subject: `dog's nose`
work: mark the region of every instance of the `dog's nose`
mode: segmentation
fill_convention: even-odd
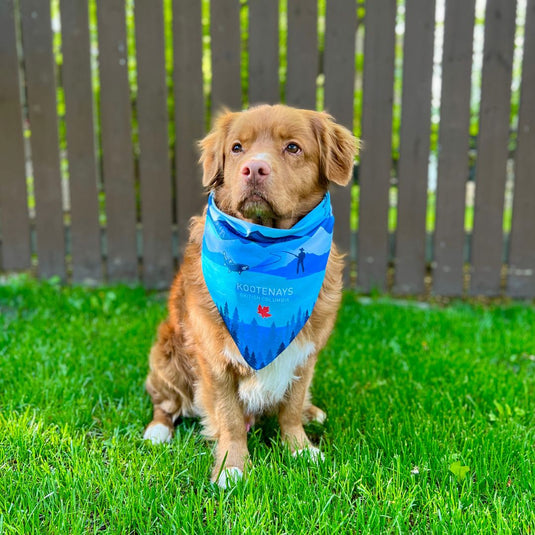
[[[265,180],[271,173],[271,168],[269,164],[265,161],[261,160],[251,160],[246,162],[241,169],[241,173],[244,178],[248,180],[261,181]]]

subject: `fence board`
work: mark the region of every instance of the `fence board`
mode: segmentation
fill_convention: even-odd
[[[103,170],[103,179],[106,198],[107,235],[107,264],[108,280],[113,281],[135,282],[138,278],[136,240],[136,214],[133,155],[131,132],[131,119],[125,15],[125,5],[123,0],[97,0],[97,17],[99,41],[100,103]]]
[[[0,1],[0,74],[0,145],[0,167],[1,171],[0,190],[0,220],[2,251],[0,258],[0,269],[11,270],[20,270],[27,269],[31,266],[30,232],[26,185],[25,164],[19,82],[14,9],[13,0]]]
[[[430,139],[431,87],[433,69],[435,0],[407,0],[406,5],[403,62],[402,113],[401,122],[398,198],[398,213],[396,238],[395,278],[394,291],[399,294],[417,294],[424,292],[424,280],[426,268],[425,250],[426,236],[426,217],[428,170]]]
[[[188,238],[188,224],[190,217],[201,212],[205,200],[202,188],[200,167],[198,163],[199,156],[196,143],[204,134],[205,115],[204,106],[202,66],[202,42],[201,3],[196,0],[174,0],[173,7],[174,71],[175,127],[175,159],[177,219],[179,243],[179,255],[181,255]]]
[[[518,136],[515,167],[515,178],[513,208],[513,218],[510,239],[509,270],[507,293],[512,297],[535,298],[535,180],[533,180],[533,171],[535,167],[535,15],[535,0],[528,0],[527,8],[521,92],[521,99],[519,112]]]
[[[287,4],[287,14],[288,20],[286,102],[290,105],[303,108],[316,109],[316,80],[318,73],[318,32],[317,25],[318,9],[317,2],[308,0],[293,0]]]
[[[278,3],[271,0],[249,0],[249,101],[251,105],[261,103],[275,104],[280,101],[279,78],[279,8]]]
[[[442,92],[436,221],[432,257],[425,256],[426,185],[434,15],[435,0],[406,0],[398,226],[396,241],[388,233],[395,39],[397,0],[369,0],[366,4],[366,20],[362,123],[363,148],[360,172],[358,256],[358,285],[361,290],[386,289],[388,261],[396,260],[394,292],[415,293],[422,292],[426,261],[433,260],[433,293],[441,295],[462,295],[467,243],[472,240],[470,294],[499,295],[502,290],[503,257],[509,261],[506,292],[510,297],[535,298],[535,184],[532,171],[535,157],[535,0],[528,0],[515,171],[512,231],[504,244],[502,225],[508,151],[511,82],[517,1],[487,0],[476,184],[474,232],[466,237],[464,229],[474,8],[475,0],[447,0],[442,68]],[[73,282],[103,281],[96,158],[92,103],[88,0],[59,0],[62,25],[62,78],[65,94],[70,204],[62,199],[55,72],[49,1],[5,0],[0,5],[0,269],[26,269],[31,267],[32,245],[37,253],[41,277],[66,276],[65,258],[72,243]],[[142,247],[145,286],[166,287],[173,272],[172,202],[176,202],[179,255],[187,238],[189,217],[200,212],[204,203],[196,143],[204,134],[206,106],[203,91],[202,1],[173,0],[175,189],[170,174],[163,1],[139,0],[131,4],[135,10],[137,62],[137,110],[139,122],[141,227],[136,220],[136,189],[124,0],[97,0],[103,180],[106,197],[107,227],[104,232],[109,281],[138,281],[138,254]],[[220,0],[210,2],[212,65],[210,105],[215,112],[224,104],[237,110],[242,107],[240,9],[248,9],[249,103],[278,102],[282,88],[288,104],[315,109],[317,76],[320,64],[318,46],[318,1],[296,0],[288,1],[287,80],[285,88],[279,87],[279,3],[266,0]],[[351,0],[325,2],[325,48],[321,59],[325,80],[324,107],[342,124],[352,129],[354,113],[355,43],[357,5]],[[337,221],[335,237],[342,249],[353,251],[349,223],[351,210],[349,190],[333,187],[332,195]],[[25,67],[31,154],[25,159],[19,63]],[[32,156],[36,207],[35,232],[30,228],[26,184]],[[16,10],[21,10],[23,57],[17,57]],[[70,208],[71,225],[65,229],[63,212]]]
[[[396,0],[369,0],[366,5],[365,53],[363,83],[362,134],[364,146],[361,154],[360,177],[360,205],[358,243],[358,287],[367,293],[374,288],[385,290],[388,259],[388,216],[390,175],[392,159],[391,152],[393,88],[394,74]]]
[[[504,198],[508,149],[510,101],[515,23],[516,0],[488,0],[486,9],[484,55],[482,75],[480,115],[476,177],[476,189],[472,246],[472,273],[470,291],[471,295],[496,295],[500,294],[503,241],[503,218]]]
[[[357,27],[357,10],[354,0],[338,0],[340,1],[327,3],[326,14],[325,46],[324,59],[325,84],[324,105],[325,109],[335,117],[337,121],[353,132],[355,73],[355,38]],[[331,193],[334,213],[336,217],[335,231],[335,239],[342,251],[350,252],[351,246],[350,218],[351,208],[351,184],[347,189],[332,184]],[[346,265],[344,276],[346,285],[349,281],[349,265]]]
[[[25,61],[25,69],[30,127],[36,214],[35,224],[37,237],[37,249],[39,272],[40,276],[46,278],[57,276],[65,280],[66,275],[65,262],[65,246],[63,216],[57,116],[56,105],[56,92],[50,11],[50,3],[37,0],[26,0],[20,3]]]
[[[440,295],[458,296],[463,294],[464,234],[466,182],[469,174],[468,155],[469,141],[471,73],[474,23],[475,17],[475,0],[447,0],[446,5],[442,67],[441,107],[440,118],[438,175],[437,180],[436,218],[434,247],[433,292]]]
[[[242,105],[240,59],[240,0],[219,0],[210,2],[210,24],[212,67],[212,112],[218,112],[224,106],[234,110],[240,110]]]
[[[150,288],[167,288],[173,277],[172,238],[171,230],[172,218],[171,210],[172,204],[170,164],[168,154],[169,141],[168,133],[167,92],[165,60],[165,48],[163,10],[162,0],[135,0],[135,22],[138,86],[137,107],[138,114],[140,151],[139,162],[143,243],[143,283]]]
[[[72,273],[73,282],[101,282],[103,278],[100,232],[98,216],[97,178],[94,129],[93,124],[93,101],[91,79],[88,5],[87,0],[61,0],[62,53],[63,57],[62,77],[65,95],[67,143],[69,172],[71,229]]]

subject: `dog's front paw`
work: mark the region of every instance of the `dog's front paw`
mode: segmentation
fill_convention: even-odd
[[[304,409],[302,415],[302,422],[304,425],[312,422],[316,422],[320,424],[324,423],[327,417],[327,415],[324,411],[313,405],[311,405]]]
[[[323,462],[325,459],[324,455],[317,447],[311,446],[298,450],[294,451],[292,454],[293,457],[302,457],[310,460],[315,463]]]
[[[172,431],[166,424],[158,423],[153,425],[149,425],[146,429],[143,436],[143,440],[150,440],[154,444],[158,444],[170,442],[172,438]]]
[[[237,484],[243,477],[243,472],[240,468],[236,467],[228,467],[223,469],[217,478],[216,482],[219,487],[223,489],[227,489]]]

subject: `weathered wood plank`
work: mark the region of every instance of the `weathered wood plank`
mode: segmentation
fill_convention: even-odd
[[[335,2],[328,2],[326,8],[326,21],[324,63],[325,81],[324,106],[326,110],[334,116],[338,122],[353,131],[354,104],[353,100],[355,83],[355,37],[357,26],[357,10],[354,0],[339,0]],[[343,252],[349,253],[351,246],[350,215],[351,211],[351,186],[343,188],[332,184],[331,189],[332,204],[336,220],[334,235],[337,244]],[[349,264],[347,261],[344,275],[345,283],[349,284]]]
[[[288,29],[287,54],[286,103],[292,106],[311,109],[316,109],[316,80],[318,73],[318,31],[317,27],[318,9],[317,2],[309,0],[293,0],[287,4]]]
[[[394,76],[396,0],[367,0],[366,9],[365,53],[363,85],[362,135],[364,145],[361,154],[360,177],[360,212],[359,216],[357,285],[361,290],[368,292],[374,288],[385,290],[388,283],[386,279],[388,260],[388,218],[390,177],[392,161],[391,153],[393,88]]]
[[[442,69],[441,108],[440,117],[438,174],[437,183],[436,216],[434,247],[433,292],[439,295],[458,296],[463,294],[463,273],[464,257],[463,253],[465,237],[464,229],[466,185],[469,172],[468,150],[469,146],[470,102],[472,55],[475,12],[475,0],[448,0],[446,4]]]
[[[218,0],[210,2],[210,27],[212,62],[212,112],[219,112],[223,106],[235,110],[241,109],[242,104],[240,67],[241,63],[240,42],[240,0]]]
[[[86,0],[61,0],[62,53],[63,61],[62,75],[65,97],[71,221],[72,280],[76,283],[96,283],[103,281],[103,269],[98,214],[97,177],[94,128],[93,123],[93,101],[91,78],[88,4]]]
[[[136,210],[133,153],[131,134],[131,114],[126,36],[125,5],[123,0],[97,0],[97,12],[99,43],[100,107],[104,189],[106,198],[107,236],[107,271],[109,281],[135,282],[138,278],[136,232]]]
[[[324,102],[325,109],[335,117],[337,121],[352,131],[353,126],[354,112],[353,100],[355,85],[355,36],[357,28],[357,10],[354,0],[338,0],[340,1],[327,3],[326,10],[326,18],[324,64],[325,81]]]
[[[512,226],[510,240],[509,267],[507,286],[507,294],[512,297],[527,298],[535,298],[535,182],[533,173],[535,168],[535,0],[528,0],[527,6],[520,106],[519,111],[518,138],[515,165],[515,176]]]
[[[394,292],[398,294],[418,294],[423,292],[426,267],[425,250],[427,192],[430,139],[431,88],[433,69],[435,0],[407,0],[405,6],[405,25],[403,63],[402,112],[401,123],[399,172],[398,179],[398,214],[397,225]]]
[[[15,18],[13,0],[0,1],[0,74],[0,145],[0,167],[1,171],[0,190],[0,220],[2,251],[0,258],[0,269],[9,270],[19,270],[28,269],[31,265],[30,230],[27,197],[24,149],[16,41]]]
[[[279,76],[279,8],[278,3],[271,0],[249,0],[249,105],[264,103],[274,104],[280,101]]]
[[[135,25],[138,85],[137,106],[139,130],[140,153],[139,160],[142,229],[143,235],[143,281],[145,286],[159,289],[168,287],[172,279],[174,268],[172,253],[172,212],[171,178],[169,154],[167,95],[163,9],[162,0],[135,0]]]
[[[174,72],[175,120],[175,158],[177,219],[179,243],[179,255],[181,255],[188,238],[188,220],[194,215],[201,212],[205,199],[202,188],[200,167],[198,163],[199,154],[196,143],[204,135],[205,109],[203,92],[201,3],[196,0],[174,0],[173,5]]]
[[[503,213],[508,150],[511,83],[515,27],[516,0],[488,0],[486,9],[484,55],[482,74],[480,114],[476,176],[476,188],[474,218],[474,228],[472,240],[472,272],[470,290],[471,295],[500,295],[503,239]]]
[[[31,131],[31,143],[36,213],[35,225],[37,237],[37,248],[39,275],[44,278],[58,276],[62,279],[66,279],[65,248],[58,133],[55,74],[52,44],[52,36],[50,12],[50,3],[38,0],[26,0],[20,3],[21,12],[29,118]]]

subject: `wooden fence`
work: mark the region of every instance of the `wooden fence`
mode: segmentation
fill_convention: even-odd
[[[471,119],[475,10],[476,0],[446,0],[443,27],[439,120],[432,120],[433,53],[437,28],[435,0],[342,0],[318,2],[311,0],[211,0],[51,0],[0,0],[0,269],[8,271],[36,269],[41,277],[57,276],[76,283],[143,282],[147,287],[161,288],[169,285],[187,235],[188,218],[202,209],[203,201],[195,142],[204,135],[211,111],[225,105],[236,110],[253,103],[283,101],[299,107],[326,109],[365,141],[353,191],[336,187],[332,193],[336,218],[336,241],[351,255],[347,281],[366,293],[376,288],[401,294],[480,295],[535,298],[535,0],[487,0],[474,168],[469,157],[474,152]],[[512,70],[518,11],[522,6],[525,18],[519,106],[511,132]],[[429,168],[433,123],[438,137],[437,194],[429,196]],[[472,228],[467,230],[467,183],[472,168],[476,169]],[[504,201],[510,184],[514,184],[510,228],[504,229]],[[129,37],[127,10],[133,9],[134,35]],[[392,120],[399,93],[400,125]],[[401,19],[405,26],[401,44],[395,33]],[[55,10],[60,14],[61,31],[53,27]],[[428,229],[430,209],[434,215],[432,229]],[[129,67],[135,60],[135,79]]]

